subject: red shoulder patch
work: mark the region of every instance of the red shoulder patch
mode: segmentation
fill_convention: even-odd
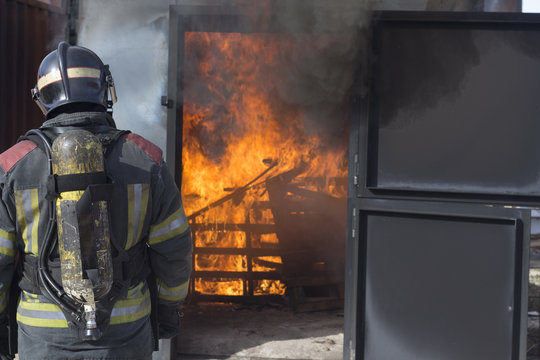
[[[27,154],[32,150],[38,146],[35,143],[29,140],[25,140],[16,144],[1,154],[0,155],[0,165],[6,173],[20,160]]]
[[[133,133],[128,134],[121,136],[128,141],[135,144],[140,148],[154,160],[160,165],[162,161],[162,150],[157,146],[151,142],[142,137],[138,135]]]

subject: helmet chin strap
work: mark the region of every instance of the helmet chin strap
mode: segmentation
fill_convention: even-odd
[[[117,101],[117,95],[112,75],[109,69],[109,65],[104,65],[104,67],[106,74],[106,80],[108,88],[108,91],[110,95],[110,100],[107,100],[107,105],[108,111],[109,109],[112,114],[112,107]]]
[[[47,115],[47,111],[43,105],[39,100],[39,91],[36,84],[36,86],[35,87],[31,89],[32,98],[44,115]]]

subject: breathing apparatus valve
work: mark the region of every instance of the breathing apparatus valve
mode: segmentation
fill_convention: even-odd
[[[86,322],[86,328],[84,334],[85,340],[98,340],[101,336],[101,331],[97,326],[94,308],[90,305],[86,304],[84,306],[84,314]]]

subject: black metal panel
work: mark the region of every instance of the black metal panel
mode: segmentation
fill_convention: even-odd
[[[355,121],[360,121],[358,196],[379,197],[449,199],[540,205],[540,108],[537,103],[540,91],[540,16],[533,14],[488,13],[441,13],[392,12],[376,14],[374,22],[368,96],[362,99],[366,114]]]
[[[345,314],[350,318],[345,327],[345,358],[372,360],[398,359],[402,360],[461,359],[525,359],[530,210],[468,204],[366,199],[360,199],[354,211],[352,235],[347,252],[356,251],[351,260],[355,266],[348,275],[358,281],[348,293],[351,298]]]

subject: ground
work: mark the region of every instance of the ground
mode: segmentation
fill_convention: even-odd
[[[183,312],[182,329],[177,341],[178,359],[188,360],[199,359],[342,359],[343,345],[343,331],[344,323],[343,310],[303,313],[295,313],[284,305],[253,306],[225,304],[201,304],[197,305],[188,305]]]
[[[344,316],[343,310],[324,311],[305,313],[295,313],[288,306],[281,304],[269,304],[262,306],[231,304],[188,304],[183,310],[182,328],[177,341],[177,359],[187,360],[204,359],[228,359],[232,360],[249,359],[317,359],[332,360],[342,359]],[[529,285],[527,360],[540,360],[540,269],[531,269]]]

